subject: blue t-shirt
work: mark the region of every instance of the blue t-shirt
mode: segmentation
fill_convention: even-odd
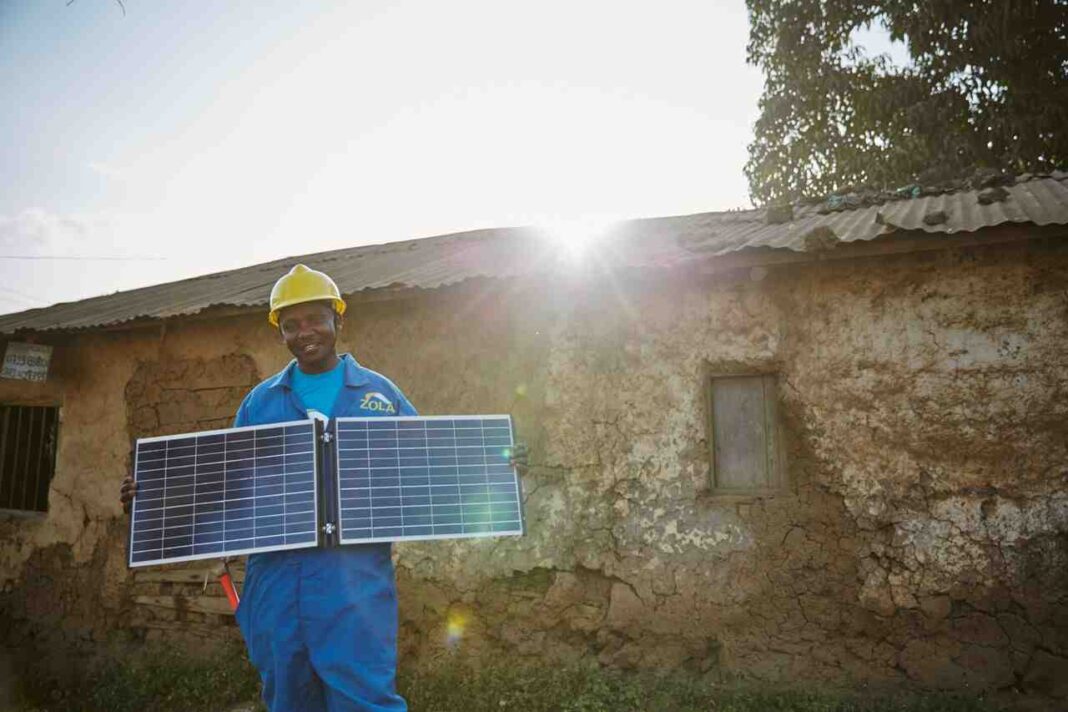
[[[306,374],[297,367],[292,370],[292,387],[305,407],[309,410],[315,410],[332,419],[335,404],[338,396],[344,385],[344,361],[339,358],[339,362],[332,370],[319,374]]]

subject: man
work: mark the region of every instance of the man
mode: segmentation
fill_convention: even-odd
[[[236,616],[252,661],[261,674],[264,700],[272,712],[316,710],[376,712],[407,710],[406,703],[395,691],[397,602],[390,544],[382,543],[254,554],[248,557],[243,595]],[[416,415],[415,409],[391,380],[358,364],[350,354],[337,355],[336,342],[346,305],[330,276],[298,264],[275,284],[271,294],[269,321],[277,327],[294,360],[281,372],[257,385],[244,399],[233,422],[235,427],[306,419],[312,409],[328,417],[347,416]],[[122,484],[121,499],[127,505],[136,493],[136,483],[129,477]]]

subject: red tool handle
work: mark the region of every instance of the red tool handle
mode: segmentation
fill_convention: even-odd
[[[225,592],[232,609],[236,612],[240,599],[232,580],[231,576],[228,570],[224,570],[220,577],[220,582]]]

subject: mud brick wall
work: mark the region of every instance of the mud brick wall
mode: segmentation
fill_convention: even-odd
[[[612,666],[716,668],[767,679],[810,680],[943,689],[1015,689],[1068,696],[1068,253],[1056,245],[962,250],[774,270],[761,282],[744,273],[651,284],[621,279],[607,288],[581,281],[554,284],[537,309],[525,307],[515,329],[499,328],[496,347],[461,349],[451,362],[477,351],[487,364],[516,352],[537,354],[535,364],[508,363],[511,382],[499,386],[497,402],[471,403],[474,409],[510,403],[523,438],[533,443],[533,467],[525,482],[529,534],[521,541],[417,544],[401,547],[399,560],[406,649],[412,657],[431,657],[451,648],[485,656],[501,650],[544,659],[591,657]],[[791,490],[777,497],[723,498],[710,492],[705,377],[706,373],[777,373]],[[437,413],[479,391],[485,368],[448,372],[445,396],[430,390],[415,394],[418,407]],[[451,324],[444,304],[439,312],[406,320],[429,343],[446,343]],[[388,339],[382,349],[404,348]]]
[[[214,360],[190,359],[140,363],[125,388],[125,400],[129,423],[128,430],[132,439],[229,427],[243,398],[259,380],[254,363],[248,356],[232,354]]]
[[[229,354],[215,359],[174,359],[141,362],[124,390],[131,439],[231,427],[235,413],[245,395],[259,380],[255,362],[246,355]],[[129,594],[132,605],[124,625],[142,635],[147,640],[181,640],[187,649],[208,646],[223,640],[240,638],[227,600],[212,571],[212,562],[191,562],[184,564],[132,572]],[[232,568],[237,581],[243,580],[243,566],[239,562]]]
[[[352,301],[340,342],[363,363],[390,376],[424,414],[510,412],[532,453],[524,484],[528,534],[524,538],[413,543],[396,546],[405,666],[442,655],[593,659],[619,668],[682,667],[769,679],[950,689],[1009,689],[1068,697],[1068,293],[1068,244],[1053,240],[771,268],[762,280],[747,272],[702,274],[561,274],[551,280],[473,283],[390,301]],[[289,356],[260,315],[169,324],[165,333],[148,330],[79,336],[56,352],[64,364],[51,386],[64,407],[59,460],[45,519],[0,521],[0,625],[31,647],[51,625],[56,657],[82,639],[93,645],[155,637],[188,645],[236,633],[187,571],[132,574],[124,568],[124,521],[116,497],[133,436],[225,426],[245,388],[284,366]],[[790,488],[775,497],[720,497],[710,487],[706,379],[708,373],[776,373]],[[33,605],[47,590],[62,602],[54,615]],[[21,396],[0,382],[0,398]]]
[[[113,456],[106,470],[99,468],[98,449],[106,442],[115,453],[130,449],[135,438],[228,427],[244,395],[259,380],[255,362],[246,355],[227,354],[217,358],[132,359],[128,366],[132,371],[119,399],[106,395],[125,414],[125,423],[115,430],[117,413],[93,411],[91,401],[67,399],[61,430],[61,454],[50,498],[51,511],[46,519],[1,523],[13,537],[6,542],[9,553],[19,543],[28,555],[17,584],[8,580],[0,609],[7,644],[14,650],[32,650],[33,670],[23,669],[25,675],[65,677],[119,641],[166,640],[192,651],[207,649],[222,640],[240,638],[222,591],[213,578],[205,591],[202,563],[135,572],[125,570],[127,519],[116,514],[117,484],[129,469],[129,458]],[[49,526],[81,526],[73,541],[49,542]],[[91,350],[76,370],[68,367],[65,377],[96,365]],[[77,507],[75,523],[61,518],[70,516],[66,502]],[[40,546],[33,546],[33,536],[45,538]],[[81,442],[77,449],[69,448],[71,439]],[[107,385],[115,388],[122,375]],[[79,352],[66,348],[68,356]]]

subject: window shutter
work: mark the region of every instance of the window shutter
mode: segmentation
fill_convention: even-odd
[[[760,492],[780,489],[784,486],[776,384],[774,375],[713,377],[710,383],[713,485],[714,491],[726,494]]]

